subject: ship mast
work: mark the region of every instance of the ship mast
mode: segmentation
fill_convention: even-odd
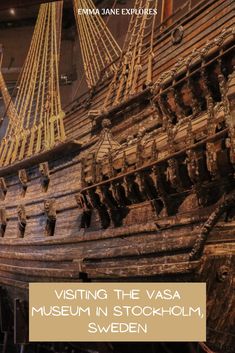
[[[11,102],[9,108],[9,117],[13,116],[13,119],[10,118],[7,130],[0,146],[0,166],[6,166],[14,162],[51,148],[57,143],[65,140],[65,135],[63,121],[64,114],[61,107],[59,87],[59,74],[58,67],[60,48],[60,40],[62,9],[62,1],[47,3],[40,6],[39,13],[33,35],[28,54],[26,58],[20,79],[14,105]],[[5,103],[10,102],[9,97],[5,92]],[[1,80],[1,88],[4,87],[4,80]]]

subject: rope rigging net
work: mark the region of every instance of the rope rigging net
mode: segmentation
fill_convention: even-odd
[[[86,80],[89,88],[94,87],[101,78],[109,77],[114,73],[117,68],[116,60],[121,56],[121,50],[98,11],[91,0],[74,0],[73,3],[75,17],[80,40],[80,44],[82,55]],[[88,9],[94,13],[88,14],[81,11]]]
[[[0,145],[0,166],[6,166],[14,162],[52,148],[56,143],[65,141],[65,134],[63,121],[64,115],[61,106],[59,87],[59,76],[58,67],[60,47],[62,8],[62,0],[41,5],[28,54],[22,72],[17,89],[16,99],[13,103],[7,90],[2,74],[0,72],[0,86],[9,119],[7,131]],[[101,78],[113,76],[103,105],[103,109],[109,105],[116,104],[137,92],[140,85],[140,81],[150,85],[152,78],[153,52],[153,41],[155,21],[155,17],[146,12],[132,15],[122,51],[116,42],[104,21],[91,0],[73,0],[73,5],[80,41],[86,79],[89,87],[94,87]],[[143,9],[147,10],[157,8],[157,0],[135,0],[135,9]],[[89,15],[78,10],[88,9],[95,12]],[[143,70],[143,65],[147,65],[147,70]]]
[[[140,79],[146,86],[152,83],[152,67],[154,58],[153,49],[154,32],[156,16],[149,14],[151,9],[157,9],[158,0],[136,0],[134,8],[138,14],[134,12],[130,20],[129,25],[122,52],[122,56],[116,69],[107,94],[103,107],[106,108],[108,105],[117,104],[122,100],[126,99],[137,92],[140,85]],[[142,15],[137,9],[142,9],[146,12]],[[147,70],[143,70],[144,65],[147,65]]]
[[[39,152],[50,149],[57,143],[65,140],[65,134],[63,122],[64,113],[62,112],[59,87],[59,74],[58,67],[60,48],[60,40],[62,9],[63,1],[58,1],[40,5],[39,13],[28,53],[24,65],[20,79],[14,104],[11,102],[7,92],[4,88],[5,83],[1,74],[0,77],[0,87],[3,93],[4,103],[8,108],[9,124],[5,136],[2,141],[0,147],[0,166],[5,166]]]

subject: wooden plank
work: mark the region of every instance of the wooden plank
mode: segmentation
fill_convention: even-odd
[[[14,273],[0,270],[0,278],[4,278],[14,280],[26,282],[28,283],[33,282],[43,282],[43,283],[47,282],[51,283],[56,282],[62,283],[60,282],[79,282],[81,281],[80,278],[64,278],[63,276],[59,277],[53,277],[39,276],[31,274],[26,275],[18,273]],[[1,280],[0,283],[1,285]]]
[[[87,259],[82,263],[82,267],[84,271],[94,269],[94,270],[99,269],[108,268],[110,269],[120,267],[117,265],[121,264],[121,268],[128,268],[131,266],[135,265],[136,267],[140,267],[151,264],[154,260],[154,264],[157,265],[176,263],[180,263],[188,261],[189,257],[189,253],[185,251],[175,253],[166,255],[160,254],[152,254],[145,256],[144,255],[114,258],[100,260],[93,260]]]
[[[28,288],[28,283],[26,283],[26,282],[13,279],[6,277],[8,278],[4,277],[1,277],[0,275],[0,284],[7,286],[13,287],[15,288],[19,288],[25,290],[29,289]]]
[[[29,275],[45,277],[58,278],[56,277],[63,278],[70,278],[79,279],[79,272],[80,272],[79,268],[76,270],[61,269],[51,268],[24,267],[16,266],[11,265],[1,264],[1,271],[9,272],[17,274],[22,274],[25,276]]]
[[[122,278],[130,277],[151,276],[160,276],[172,274],[185,274],[194,272],[198,268],[199,264],[198,262],[186,262],[182,263],[160,264],[162,265],[152,263],[147,265],[140,266],[134,265],[127,268],[121,266],[123,265],[120,263],[119,267],[113,268],[92,269],[86,268],[86,272],[90,278]]]
[[[150,242],[146,239],[142,238],[142,243],[138,243],[134,238],[132,244],[130,240],[126,241],[130,244],[125,245],[126,242],[124,241],[122,246],[116,246],[111,248],[105,247],[99,249],[95,248],[96,249],[87,250],[85,254],[85,260],[105,259],[110,258],[116,259],[117,262],[120,257],[131,256],[140,256],[144,254],[158,254],[158,257],[161,253],[168,252],[173,252],[186,250],[191,248],[195,241],[196,235],[185,237],[183,233],[181,236],[174,239],[167,240],[151,240]]]

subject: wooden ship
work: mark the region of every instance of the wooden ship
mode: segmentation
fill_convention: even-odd
[[[124,281],[178,281],[207,282],[207,344],[200,343],[201,352],[234,353],[234,277],[235,245],[234,239],[235,207],[235,2],[230,0],[190,1],[172,1],[136,0],[134,8],[158,9],[158,16],[132,14],[123,48],[120,48],[101,16],[77,15],[77,8],[95,8],[91,0],[73,0],[88,91],[62,110],[60,99],[58,72],[62,0],[41,5],[30,48],[18,83],[15,98],[11,99],[2,74],[0,74],[0,87],[6,107],[6,117],[9,121],[6,133],[0,144],[0,265],[2,349],[4,353],[13,349],[8,339],[14,337],[14,343],[24,352],[31,352],[27,339],[27,300],[29,282]],[[114,346],[98,344],[96,352],[115,352]],[[72,352],[66,344],[56,348],[52,343],[50,350],[56,352]],[[162,346],[159,351],[152,343],[152,352],[170,352]],[[187,352],[194,352],[193,347],[188,346]],[[44,352],[42,347],[32,352]]]

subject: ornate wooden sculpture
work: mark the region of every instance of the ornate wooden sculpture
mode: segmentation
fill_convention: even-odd
[[[26,215],[25,206],[21,204],[17,207],[18,223],[18,237],[23,238],[24,236],[27,222]]]
[[[21,182],[22,188],[22,196],[24,196],[26,192],[28,184],[28,177],[27,173],[25,169],[21,169],[21,171],[20,169],[18,173],[20,184]]]
[[[46,218],[45,236],[53,236],[54,234],[56,222],[56,214],[55,199],[48,199],[44,201],[44,211]]]
[[[42,188],[42,190],[46,192],[48,188],[50,180],[49,167],[48,163],[46,162],[39,164],[40,179]]]
[[[78,206],[82,211],[82,212],[80,223],[80,227],[83,228],[87,228],[90,226],[92,213],[91,207],[92,208],[84,194],[78,193],[80,194],[76,194],[75,197]]]

